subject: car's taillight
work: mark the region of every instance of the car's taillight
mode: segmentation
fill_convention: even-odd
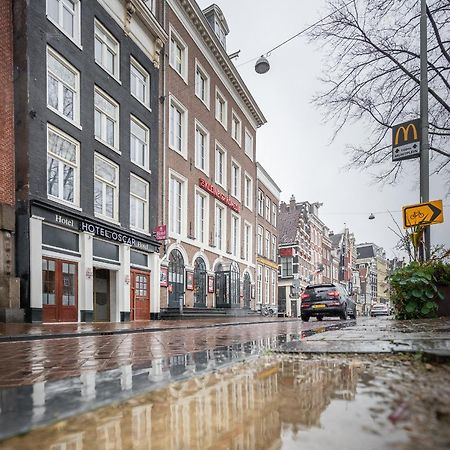
[[[301,306],[303,308],[307,308],[311,306],[309,303],[302,303]]]
[[[327,295],[331,297],[338,298],[339,298],[340,295],[339,292],[340,291],[334,290],[332,291],[327,292]]]
[[[301,296],[301,300],[304,300],[310,298],[310,295],[306,293],[303,293]]]

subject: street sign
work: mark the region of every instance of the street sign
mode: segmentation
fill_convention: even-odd
[[[442,200],[437,200],[420,204],[405,206],[403,208],[403,222],[404,228],[420,225],[428,225],[440,223],[443,223],[444,219],[443,214],[443,207]]]
[[[415,158],[420,156],[421,123],[421,119],[410,120],[410,121],[395,125],[392,128],[392,161],[400,161]]]
[[[165,224],[164,225],[160,225],[155,228],[154,233],[156,240],[163,240],[167,239],[167,228]]]

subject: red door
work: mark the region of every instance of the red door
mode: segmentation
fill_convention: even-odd
[[[131,320],[150,320],[150,272],[131,270],[131,289],[130,296]]]
[[[78,322],[77,288],[77,263],[71,261],[67,261],[46,257],[42,259],[42,291],[43,313],[43,322]]]

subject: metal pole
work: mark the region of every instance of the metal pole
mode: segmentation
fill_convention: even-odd
[[[426,0],[421,0],[420,36],[420,105],[421,127],[421,141],[420,164],[420,203],[429,202],[429,152],[428,129],[428,94],[427,59],[427,27],[426,4]],[[430,257],[430,226],[426,226],[424,232],[425,259],[428,260]]]

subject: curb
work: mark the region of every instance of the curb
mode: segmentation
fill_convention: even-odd
[[[215,328],[231,326],[236,326],[285,322],[292,322],[299,321],[301,318],[292,318],[294,319],[271,320],[244,322],[221,323],[198,325],[189,325],[177,327],[173,326],[169,326],[157,328],[140,328],[105,331],[94,331],[62,333],[41,334],[31,335],[14,335],[0,336],[0,343],[9,342],[16,342],[42,340],[68,338],[86,337],[105,336],[128,334],[148,333],[165,331],[197,329],[206,328]]]

